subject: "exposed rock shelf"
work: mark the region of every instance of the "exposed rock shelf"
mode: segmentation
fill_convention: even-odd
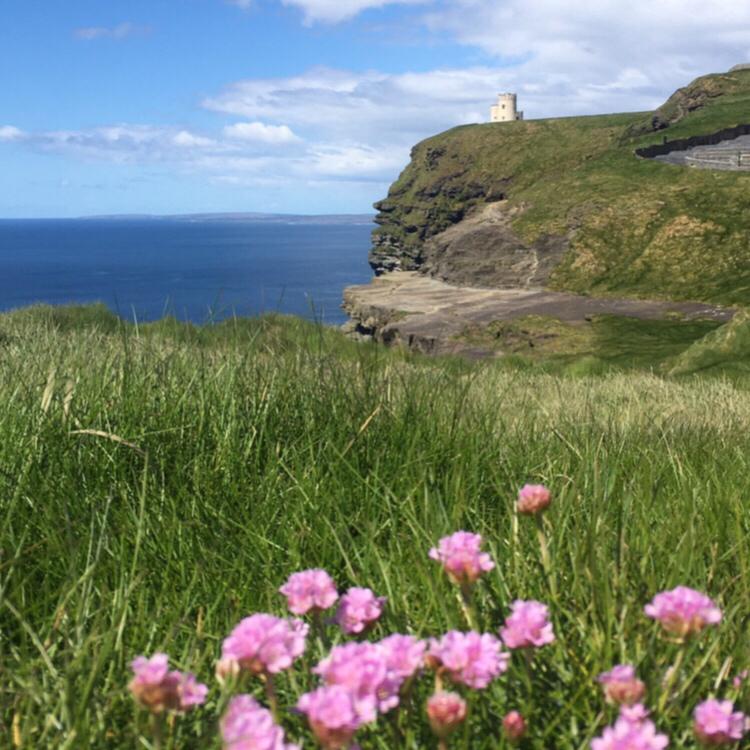
[[[688,319],[708,318],[724,322],[732,319],[735,310],[701,303],[596,298],[535,288],[521,289],[492,289],[456,286],[413,272],[400,271],[380,276],[369,284],[349,287],[344,292],[344,308],[352,320],[345,328],[354,335],[369,337],[388,344],[403,344],[414,350],[432,354],[458,354],[479,358],[502,354],[492,349],[472,344],[467,332],[484,328],[495,321],[514,320],[530,316],[548,316],[573,325],[583,325],[593,316],[606,314],[645,319],[660,319],[672,313]]]

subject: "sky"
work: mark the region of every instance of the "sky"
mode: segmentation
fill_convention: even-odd
[[[486,121],[497,92],[516,91],[527,118],[651,110],[695,77],[750,60],[750,3],[742,0],[306,0],[2,0],[0,29],[0,217],[32,218],[134,213],[159,214],[204,212],[367,213],[407,163],[411,147],[425,137],[460,124]]]

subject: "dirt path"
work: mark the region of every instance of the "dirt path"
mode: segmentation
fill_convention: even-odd
[[[471,327],[482,326],[500,320],[512,320],[531,315],[552,317],[574,325],[583,324],[593,316],[607,314],[644,319],[660,319],[669,314],[678,314],[687,319],[708,318],[719,321],[730,321],[736,310],[700,303],[598,298],[540,289],[484,289],[453,286],[441,281],[412,272],[396,272],[374,279],[370,284],[348,287],[344,294],[344,308],[362,332],[370,332],[379,339],[388,342],[399,340],[418,350],[433,353],[464,353],[473,356],[489,356],[491,352],[474,349],[454,339]]]

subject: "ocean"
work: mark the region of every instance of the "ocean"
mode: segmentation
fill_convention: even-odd
[[[367,282],[372,276],[367,257],[373,225],[365,222],[327,224],[198,220],[83,220],[0,220],[0,311],[40,302],[54,304],[102,302],[124,318],[150,322],[167,314],[195,323],[270,312],[293,314],[335,326],[347,320],[340,307],[345,286]]]

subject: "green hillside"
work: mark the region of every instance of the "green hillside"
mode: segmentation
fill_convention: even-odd
[[[380,226],[374,234],[373,266],[386,256],[398,257],[402,268],[419,268],[425,241],[462,219],[475,205],[507,197],[510,207],[522,208],[512,226],[525,243],[553,236],[568,238],[569,248],[548,282],[550,287],[584,293],[674,298],[745,304],[750,300],[750,204],[748,200],[749,174],[690,169],[636,157],[633,151],[644,146],[750,123],[750,70],[729,74],[703,76],[675,94],[657,112],[536,120],[512,123],[460,126],[416,145],[411,162],[378,206]]]

